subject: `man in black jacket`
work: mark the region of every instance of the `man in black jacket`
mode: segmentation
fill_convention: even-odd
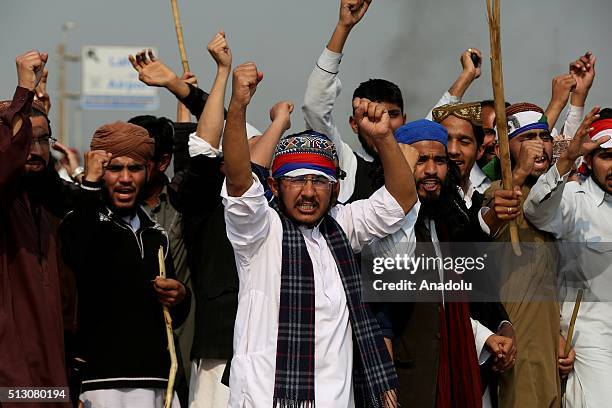
[[[149,174],[155,144],[145,129],[132,124],[117,122],[96,129],[91,145],[92,150],[86,154],[86,169],[81,187],[92,192],[79,206],[64,219],[60,229],[64,258],[76,274],[79,297],[77,341],[81,357],[85,362],[80,400],[93,406],[131,407],[135,406],[152,407],[161,405],[167,384],[170,362],[161,303],[170,307],[175,326],[180,325],[188,313],[190,301],[183,301],[190,296],[184,285],[176,280],[167,235],[163,229],[149,217],[139,204],[143,187]],[[158,251],[161,246],[164,252],[168,279],[159,278]],[[109,285],[103,285],[104,281],[113,282]]]

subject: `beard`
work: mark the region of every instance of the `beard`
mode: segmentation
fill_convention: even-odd
[[[451,237],[459,237],[464,229],[470,225],[470,219],[469,212],[462,197],[459,193],[460,179],[460,172],[457,166],[451,161],[449,161],[447,175],[441,184],[441,188],[439,194],[429,194],[425,197],[418,196],[421,203],[418,217],[421,221],[425,219],[433,219],[437,224],[446,225]]]
[[[457,194],[457,187],[452,183],[448,177],[444,181],[440,180],[441,187],[439,191],[428,191],[425,196],[419,196],[419,200],[421,201],[421,208],[419,214],[429,218],[437,219],[439,215],[448,211],[449,204],[451,203]],[[417,190],[420,183],[417,183]]]
[[[605,193],[610,194],[612,194],[612,190],[605,185],[599,182],[599,181],[594,175],[592,171],[590,176],[595,184]],[[611,178],[612,178],[612,175],[608,175],[604,180],[604,182],[605,182]]]

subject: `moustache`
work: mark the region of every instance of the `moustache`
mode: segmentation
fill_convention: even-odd
[[[304,205],[304,204],[307,205],[317,206],[319,205],[318,200],[303,200],[301,199],[297,201],[295,205],[297,206]]]
[[[31,155],[31,156],[26,162],[26,164],[46,164],[45,160],[41,157],[37,155]]]

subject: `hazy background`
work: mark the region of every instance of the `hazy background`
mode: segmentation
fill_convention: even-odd
[[[350,143],[357,141],[347,125],[352,91],[364,79],[379,77],[398,83],[403,91],[408,119],[412,120],[423,116],[460,73],[459,54],[470,46],[480,48],[485,53],[483,75],[466,94],[465,101],[492,97],[489,58],[489,41],[484,0],[374,0],[365,18],[353,32],[345,49],[341,72],[344,91],[339,100],[335,116],[342,132]],[[206,44],[219,29],[225,28],[236,65],[247,60],[254,60],[266,75],[248,111],[248,120],[263,132],[269,123],[268,110],[279,99],[290,99],[296,103],[292,130],[300,131],[304,125],[300,109],[307,79],[337,20],[339,0],[226,0],[222,1],[178,0],[191,69],[197,74],[202,88],[208,90],[214,77],[214,63],[205,50]],[[65,21],[74,21],[79,25],[69,33],[67,52],[80,55],[81,45],[150,45],[159,48],[160,58],[179,73],[180,64],[169,0],[80,0],[2,0],[0,48],[0,87],[3,99],[11,98],[16,84],[15,56],[33,48],[51,53],[49,91],[54,105],[51,112],[52,123],[57,124],[57,60],[52,58],[62,35],[61,26]],[[611,106],[612,56],[606,52],[612,38],[612,3],[608,0],[504,0],[502,4],[502,41],[506,98],[512,102],[528,100],[545,107],[548,102],[552,77],[567,71],[569,62],[589,49],[598,57],[596,83],[586,104]],[[88,145],[94,129],[104,123],[121,119],[125,120],[140,113],[121,111],[79,111],[77,102],[69,102],[67,119],[70,143],[81,150]],[[161,108],[152,114],[175,118],[176,100],[166,90],[160,90]],[[68,63],[68,90],[76,93],[80,86],[80,64]]]

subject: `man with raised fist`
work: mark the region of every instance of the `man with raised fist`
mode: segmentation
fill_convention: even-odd
[[[284,137],[276,147],[269,182],[275,201],[269,206],[262,184],[251,171],[245,127],[246,110],[262,76],[254,63],[245,63],[234,70],[233,89],[223,141],[226,179],[222,190],[228,237],[234,249],[240,285],[230,382],[230,407],[244,407],[310,405],[339,407],[394,406],[398,382],[379,327],[369,307],[361,301],[359,267],[354,257],[368,241],[393,233],[416,202],[416,193],[411,171],[394,139],[387,110],[383,105],[364,100],[356,100],[355,115],[376,146],[385,171],[385,184],[368,199],[345,205],[336,205],[339,189],[338,158],[334,144],[325,136],[312,130]]]
[[[64,348],[57,246],[47,207],[49,183],[45,183],[44,175],[49,162],[50,129],[44,106],[38,102],[33,103],[34,91],[41,79],[48,54],[33,50],[16,57],[18,85],[12,100],[0,103],[0,351],[0,385],[16,387],[67,387],[64,357]]]
[[[139,407],[157,407],[161,405],[167,387],[170,362],[162,304],[169,307],[175,328],[180,326],[190,310],[189,291],[182,282],[176,280],[168,236],[161,226],[150,217],[142,207],[144,188],[153,166],[154,140],[143,127],[124,122],[115,122],[97,128],[91,143],[91,151],[85,154],[85,171],[81,186],[89,193],[63,221],[60,230],[64,260],[75,273],[79,297],[78,308],[77,343],[78,355],[84,362],[80,399],[86,406]],[[161,267],[158,256],[159,248],[163,249],[166,278],[159,277]],[[173,404],[179,402],[175,394]]]

